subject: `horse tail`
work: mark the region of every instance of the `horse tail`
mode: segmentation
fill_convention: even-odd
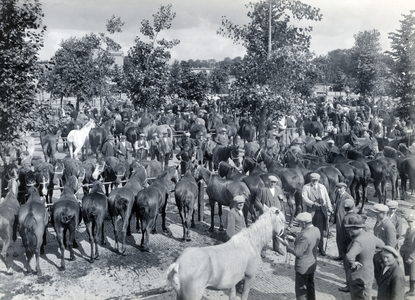
[[[168,269],[167,272],[167,277],[168,285],[172,286],[175,291],[179,294],[180,289],[179,270],[179,265],[176,261],[175,263],[171,264]]]
[[[60,215],[60,219],[61,223],[65,224],[69,224],[74,218],[75,216],[73,212],[71,213],[69,212],[67,207],[64,207]]]
[[[118,194],[115,197],[115,206],[117,210],[121,211],[125,211],[127,209],[129,201],[121,196],[122,195]]]
[[[35,253],[37,248],[37,237],[35,231],[35,227],[36,229],[37,222],[32,211],[26,217],[23,224],[24,228],[24,234],[26,243],[25,246],[28,252],[33,253]]]

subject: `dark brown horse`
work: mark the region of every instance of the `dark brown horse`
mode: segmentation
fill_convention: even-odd
[[[222,179],[219,175],[214,174],[205,168],[199,165],[195,172],[195,179],[198,180],[203,179],[207,185],[206,192],[209,197],[209,202],[211,209],[211,225],[209,231],[213,232],[214,228],[214,219],[215,203],[218,202],[218,213],[220,220],[220,226],[219,230],[223,231],[222,212],[222,205],[229,206],[231,209],[233,206],[233,198],[238,195],[244,196],[246,200],[250,199],[251,195],[249,190],[245,183],[237,181],[231,180]],[[245,219],[245,220],[247,224],[247,220]]]
[[[80,204],[75,195],[78,187],[78,181],[75,176],[71,176],[65,185],[59,200],[54,203],[52,211],[52,221],[60,248],[61,252],[61,270],[65,270],[65,262],[64,258],[65,246],[65,241],[66,231],[69,231],[69,237],[68,246],[70,253],[70,261],[76,260],[73,249],[75,241],[76,228],[81,221],[81,209]]]
[[[7,271],[5,272],[8,274],[12,274],[11,264],[12,262],[11,256],[7,260],[7,251],[13,239],[14,247],[13,256],[17,256],[15,249],[17,236],[18,218],[18,213],[20,205],[17,199],[18,186],[17,185],[17,176],[10,179],[7,188],[8,192],[5,198],[0,204],[0,237],[3,242],[3,246],[1,256],[5,263]]]
[[[61,136],[61,131],[59,128],[57,131],[53,132],[45,130],[42,130],[40,134],[40,140],[45,160],[45,162],[49,162],[53,163],[55,160],[55,156],[57,149],[57,144],[60,134]]]
[[[134,172],[127,183],[123,187],[112,190],[108,198],[108,209],[114,228],[114,232],[116,249],[120,254],[125,255],[125,240],[127,229],[129,225],[134,204],[135,198],[138,193],[143,187],[142,176],[141,172]],[[122,217],[122,222],[121,237],[119,238],[118,230],[117,225],[117,219],[118,215]],[[119,240],[122,244],[120,249]]]
[[[89,194],[85,195],[82,200],[82,212],[83,218],[89,238],[89,240],[91,247],[90,263],[93,263],[94,261],[99,259],[98,242],[98,235],[101,231],[101,244],[104,245],[105,243],[104,226],[104,220],[108,207],[108,203],[106,195],[103,192],[103,187],[101,181],[96,181]],[[95,252],[94,249],[94,244],[95,246]]]
[[[167,228],[165,224],[165,220],[167,203],[167,199],[170,191],[174,189],[173,183],[176,184],[179,180],[180,176],[178,170],[179,166],[171,166],[159,176],[156,179],[150,186],[137,193],[135,204],[137,211],[137,220],[139,220],[141,224],[142,236],[140,250],[143,251],[150,252],[150,249],[148,245],[149,239],[149,232],[151,229],[151,233],[156,233],[156,221],[160,210],[162,214],[162,228],[164,232],[167,232]]]
[[[97,159],[98,159],[100,152],[101,154],[103,144],[108,141],[110,134],[113,133],[116,124],[114,119],[110,119],[106,121],[99,127],[97,128],[92,128],[89,132],[89,142],[91,147],[91,151],[95,154]]]
[[[52,199],[54,186],[53,182],[54,176],[54,170],[53,165],[47,162],[41,162],[41,163],[37,165],[35,175],[37,179],[38,188],[40,193],[40,196],[44,196],[46,198],[46,202],[47,204],[51,204],[52,203]]]
[[[190,241],[189,224],[191,218],[191,227],[194,228],[195,227],[194,218],[194,207],[197,201],[198,193],[198,187],[193,175],[194,171],[193,165],[190,161],[186,163],[186,170],[185,175],[181,179],[175,186],[175,199],[179,212],[182,221],[183,231],[183,240]]]
[[[44,253],[43,246],[46,242],[46,226],[48,222],[48,214],[44,203],[40,198],[39,193],[36,187],[31,186],[28,191],[29,197],[27,202],[20,207],[18,216],[19,224],[19,233],[22,238],[23,245],[25,249],[27,261],[27,272],[31,274],[32,270],[30,262],[34,254],[36,258],[36,270],[33,274],[37,274],[41,272],[39,261],[39,257],[41,253]]]
[[[220,161],[227,161],[230,157],[237,167],[241,166],[240,165],[239,158],[239,146],[237,145],[231,145],[229,146],[216,146],[213,150],[212,159],[214,170],[217,170]]]

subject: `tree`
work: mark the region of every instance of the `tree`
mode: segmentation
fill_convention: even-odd
[[[403,15],[404,19],[400,21],[401,25],[397,32],[389,33],[389,38],[391,41],[391,51],[388,53],[394,58],[394,64],[392,68],[392,86],[396,97],[399,97],[399,115],[405,119],[411,119],[413,124],[415,121],[415,10],[413,10],[407,15]]]
[[[138,35],[135,39],[135,45],[128,51],[128,60],[129,62],[125,68],[126,77],[125,84],[129,95],[135,106],[146,108],[154,108],[159,107],[164,104],[160,102],[160,98],[167,96],[168,90],[169,68],[168,62],[171,56],[168,50],[180,43],[179,40],[168,41],[164,39],[157,39],[159,33],[163,30],[169,29],[176,14],[171,11],[172,6],[170,4],[166,6],[161,6],[158,12],[153,15],[153,27],[147,19],[142,21],[140,31],[149,41],[147,42],[142,41]]]
[[[265,129],[265,121],[269,118],[274,119],[286,114],[296,113],[302,106],[300,95],[306,97],[310,95],[313,82],[316,78],[316,67],[311,63],[312,55],[309,50],[312,27],[298,27],[290,23],[291,19],[300,20],[305,19],[315,21],[321,20],[322,16],[317,8],[314,8],[299,1],[283,0],[277,2],[261,1],[247,5],[251,10],[247,13],[250,21],[247,25],[241,26],[237,25],[223,17],[221,29],[217,32],[232,39],[235,43],[239,43],[246,47],[247,53],[239,65],[239,75],[233,89],[231,102],[235,107],[253,114],[255,118],[261,122],[259,130],[263,133]],[[271,40],[271,52],[267,45]]]
[[[7,153],[8,146],[18,139],[20,134],[29,130],[33,130],[44,122],[39,117],[39,105],[36,99],[37,84],[42,68],[38,63],[38,51],[43,45],[43,35],[46,29],[42,24],[42,18],[43,16],[41,4],[36,0],[25,0],[20,2],[16,0],[3,0],[0,4],[0,117],[0,153]]]
[[[379,39],[381,35],[377,29],[373,30],[360,32],[354,36],[355,40],[355,44],[352,50],[351,56],[352,72],[355,82],[353,88],[355,93],[359,93],[362,97],[372,96],[379,78],[380,60],[380,55],[381,47]]]
[[[226,59],[223,61],[218,63],[216,66],[209,75],[208,77],[209,83],[211,90],[212,93],[217,94],[223,94],[227,93],[227,88],[228,88],[227,84],[232,63],[231,59],[226,60]]]

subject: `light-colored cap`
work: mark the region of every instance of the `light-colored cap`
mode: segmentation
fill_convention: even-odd
[[[389,211],[389,207],[383,204],[382,204],[379,203],[374,205],[372,211],[375,213],[385,213]]]
[[[243,202],[244,204],[245,200],[245,196],[244,198],[242,195],[238,195],[234,197],[233,200],[235,203],[239,203]]]
[[[415,215],[414,214],[410,214],[406,219],[407,222],[415,222]]]
[[[334,140],[331,139],[326,142],[329,144],[334,144]]]
[[[278,178],[276,176],[272,175],[271,175],[268,177],[271,182],[278,182]]]
[[[152,135],[153,137],[157,137],[159,135],[157,133],[153,133]]]
[[[356,215],[352,215],[351,217],[347,219],[346,223],[344,226],[349,228],[352,227],[362,228],[366,227],[365,222],[362,216],[357,214]]]
[[[347,187],[346,183],[342,182],[338,183],[336,185],[337,188],[345,187],[346,188]]]
[[[317,136],[315,138],[316,141],[320,141],[323,139],[321,137]]]
[[[190,135],[190,133],[189,132],[185,132],[185,134],[184,135],[189,137]]]
[[[343,207],[347,208],[345,207],[353,208],[355,206],[354,201],[353,199],[347,198],[349,199],[345,199],[343,203]]]
[[[310,176],[311,180],[319,180],[321,176],[317,173],[311,173]]]
[[[303,213],[298,214],[296,218],[297,221],[301,222],[310,223],[312,222],[312,218],[311,214],[307,212],[303,212]]]
[[[398,258],[399,256],[398,252],[397,251],[397,250],[390,246],[387,245],[383,247],[383,250],[393,254],[395,258]]]
[[[388,209],[397,209],[398,207],[398,202],[393,200],[389,201],[385,204],[390,208]]]

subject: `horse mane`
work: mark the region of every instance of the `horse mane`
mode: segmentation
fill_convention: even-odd
[[[402,153],[406,153],[403,155],[413,154],[413,153],[404,143],[400,143],[398,146],[398,150]]]
[[[231,239],[229,242],[234,243],[236,248],[245,248],[250,245],[257,249],[262,249],[263,246],[267,244],[270,239],[271,239],[273,230],[274,218],[277,218],[276,208],[272,207],[268,211],[264,212],[250,227],[244,229],[235,235]],[[278,215],[281,219],[282,212]],[[286,220],[281,220],[283,225]]]
[[[103,186],[101,181],[97,180],[93,183],[93,185],[89,193],[99,193],[103,194],[103,191],[102,186]]]
[[[384,146],[384,148],[383,152],[385,157],[396,157],[398,151],[395,149],[389,146]]]

